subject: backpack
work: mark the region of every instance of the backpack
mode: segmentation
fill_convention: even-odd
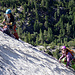
[[[74,51],[69,49],[70,48],[65,48],[67,49],[67,53],[70,52],[73,57],[75,56],[75,52]]]

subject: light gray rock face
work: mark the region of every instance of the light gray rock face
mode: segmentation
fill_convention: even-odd
[[[74,75],[74,71],[73,73],[72,71],[68,69],[64,66],[61,64],[55,59],[51,56],[48,55],[41,52],[33,46],[20,40],[20,41],[14,39],[10,37],[5,34],[4,35],[1,31],[0,34],[0,75]]]

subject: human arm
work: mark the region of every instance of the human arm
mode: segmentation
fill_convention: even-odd
[[[12,22],[8,23],[5,21],[5,20],[4,18],[2,24],[7,25],[12,25],[13,23]]]
[[[61,54],[63,55],[59,58],[59,62],[61,62],[61,59],[65,57],[65,54]]]
[[[12,25],[12,22],[8,23],[4,23],[7,25]]]
[[[3,24],[8,25],[12,25],[13,23],[14,22],[7,23],[5,20],[5,18],[2,23]]]
[[[6,23],[5,22],[5,19],[4,17],[2,24]]]

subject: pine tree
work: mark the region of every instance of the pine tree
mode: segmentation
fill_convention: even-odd
[[[75,26],[73,24],[73,30],[72,28],[73,32],[73,38],[75,38]]]
[[[43,34],[41,28],[40,30],[40,37],[39,35],[40,39],[39,37],[41,44],[43,44]]]
[[[64,38],[64,45],[66,42],[66,38]]]
[[[43,34],[44,36],[44,41],[48,40],[47,39],[47,31],[45,29]]]
[[[44,41],[44,46],[46,50],[46,43]]]
[[[28,8],[30,5],[30,0],[28,0]]]
[[[45,15],[45,20],[48,21],[48,15]]]
[[[37,7],[37,5],[36,0],[34,0],[35,10]]]
[[[29,8],[27,8],[27,12],[29,13]]]
[[[50,28],[48,28],[48,33],[47,37],[49,42],[51,42],[53,39],[52,29]]]
[[[58,17],[60,13],[59,6],[57,8],[57,15]]]
[[[44,36],[47,36],[47,32],[48,31],[44,30]]]
[[[30,0],[32,8],[33,8],[34,2],[33,4],[33,0]]]
[[[56,58],[59,59],[59,49],[57,49],[55,55],[56,53]]]
[[[67,24],[67,27],[66,28],[68,37],[70,34],[70,26],[68,22]]]
[[[21,37],[22,33],[22,28],[18,27],[17,32],[19,37]]]
[[[30,13],[31,5],[30,0],[28,0],[28,5],[29,11]]]
[[[50,7],[49,6],[49,4],[48,0],[46,0],[46,8]]]
[[[34,24],[34,31],[40,31],[38,30],[39,28],[39,24],[37,19]]]
[[[39,39],[37,35],[36,40],[36,45],[40,44],[39,43]]]
[[[60,33],[61,37],[64,36],[65,32],[64,30],[63,21],[61,21],[60,28]],[[62,20],[62,19],[61,18],[61,20]]]
[[[36,7],[35,11],[36,15],[36,20],[39,20],[39,15]]]
[[[23,13],[24,17],[23,15],[24,19],[26,17],[27,7],[26,2],[23,7],[24,8]]]
[[[65,29],[63,29],[63,36],[65,36]]]
[[[57,13],[55,11],[54,15],[55,21],[57,17]]]
[[[55,43],[57,46],[57,39],[55,39]]]
[[[37,29],[37,22],[35,20],[34,27],[34,31],[38,30]]]
[[[33,45],[35,45],[33,39],[31,43]]]
[[[42,0],[41,3],[42,6],[44,6],[44,0]]]
[[[45,20],[44,25],[47,30],[48,28],[48,15],[45,15]]]
[[[26,1],[23,7],[24,8],[24,12],[28,11],[27,10],[27,6]]]
[[[74,19],[73,20],[75,26],[75,12],[72,14],[74,15]]]
[[[31,35],[29,31],[28,33],[28,41],[30,44],[31,40]]]
[[[25,35],[24,41],[26,42],[30,42],[29,41],[28,37],[29,38],[28,36],[28,32],[26,32]]]
[[[48,28],[48,21],[45,21],[44,25],[47,30]]]
[[[28,36],[25,36],[24,41],[27,42],[28,42]]]
[[[17,13],[18,12],[16,3],[15,5],[15,12]]]

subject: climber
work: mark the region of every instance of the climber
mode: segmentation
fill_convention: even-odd
[[[14,20],[14,16],[12,14],[10,9],[8,9],[7,8],[5,17],[2,23],[3,25],[4,23],[4,29],[5,27],[7,31],[8,29],[11,35],[12,33],[16,39],[19,39],[18,35],[16,31],[16,24]]]
[[[62,51],[62,55],[59,59],[59,63],[60,62],[62,61],[60,60],[64,58],[64,62],[68,61],[67,62],[66,67],[69,66],[70,66],[70,61],[74,58],[72,52],[71,53],[72,49],[71,51],[67,48],[64,46],[63,45],[61,49]],[[66,58],[65,59],[65,57],[66,57]]]

